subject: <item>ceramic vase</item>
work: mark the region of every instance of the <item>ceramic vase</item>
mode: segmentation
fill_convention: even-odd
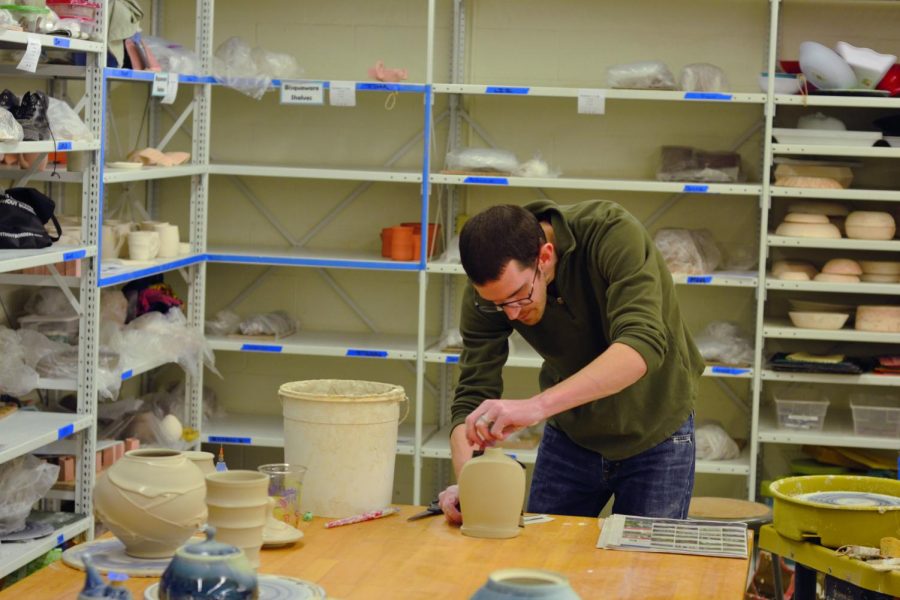
[[[263,539],[263,532],[266,522],[266,512],[269,504],[268,493],[269,477],[262,473],[244,470],[232,470],[210,474],[206,477],[207,495],[207,504],[209,512],[209,524],[217,528],[219,541],[234,545],[244,552],[252,566],[259,568],[259,554]]]
[[[184,451],[185,456],[191,461],[200,469],[204,476],[215,472],[214,455],[213,453],[201,451]]]
[[[177,548],[185,542],[197,528],[206,521],[207,511],[204,500],[206,491],[203,473],[181,452],[163,449],[132,450],[98,477],[94,492],[96,514],[125,545],[127,554],[141,558],[162,558],[172,556]]]
[[[501,448],[487,448],[482,456],[471,459],[464,466],[460,474],[459,483],[460,506],[463,515],[462,534],[482,538],[510,538],[518,536],[520,532],[519,526],[525,495],[525,472],[521,465],[513,459],[506,456]]]
[[[472,596],[470,600],[519,600],[523,599],[538,600],[580,600],[579,596],[571,587],[566,577],[557,573],[535,569],[503,569],[490,574],[486,583]]]

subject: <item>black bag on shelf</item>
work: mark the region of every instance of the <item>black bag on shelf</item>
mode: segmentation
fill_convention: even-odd
[[[54,214],[55,204],[53,200],[36,189],[25,187],[21,188],[10,188],[0,196],[0,249],[31,249],[48,247],[61,236],[61,228]],[[51,236],[43,226],[51,219],[56,229],[56,237]]]

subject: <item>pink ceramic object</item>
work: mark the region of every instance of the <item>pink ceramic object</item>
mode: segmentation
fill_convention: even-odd
[[[408,77],[408,70],[401,68],[386,68],[382,60],[377,60],[373,68],[369,68],[368,73],[369,77],[384,82],[398,82],[406,80]]]
[[[146,449],[130,451],[99,477],[94,490],[96,514],[125,545],[127,554],[141,558],[161,558],[171,556],[207,518],[205,499],[206,489],[204,476],[200,469],[181,452],[163,449]]]

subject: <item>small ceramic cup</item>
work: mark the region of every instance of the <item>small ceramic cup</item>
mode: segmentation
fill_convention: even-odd
[[[129,257],[134,260],[151,260],[157,257],[160,246],[159,234],[154,231],[135,231],[128,234],[128,247]]]
[[[141,221],[139,225],[139,229],[143,231],[154,231],[157,225],[162,225],[169,224],[166,222],[150,220]]]
[[[180,239],[178,226],[166,223],[155,224],[153,229],[160,235],[160,244],[158,257],[163,258],[173,258],[178,255]]]
[[[119,235],[114,225],[103,224],[102,229],[102,236],[101,240],[102,246],[101,257],[105,260],[119,257],[120,252],[123,245],[127,238]]]
[[[180,242],[178,245],[178,252],[179,256],[185,256],[191,253],[191,246],[189,242]]]
[[[215,458],[213,453],[201,451],[183,451],[183,454],[197,466],[203,472],[204,476],[215,472],[214,459]]]

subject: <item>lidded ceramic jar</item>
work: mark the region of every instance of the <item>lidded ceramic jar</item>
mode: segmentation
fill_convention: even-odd
[[[460,474],[459,484],[460,507],[463,515],[462,534],[482,538],[510,538],[518,536],[520,532],[519,524],[524,502],[526,482],[524,469],[517,461],[505,455],[501,448],[487,448],[482,456],[471,459],[464,466]]]
[[[249,600],[258,598],[258,586],[257,575],[242,550],[232,545],[215,541],[215,528],[209,525],[205,529],[207,540],[186,545],[178,549],[161,577],[158,590],[159,600],[198,600],[202,599],[219,600]]]
[[[205,478],[202,471],[181,452],[164,449],[142,449],[130,451],[98,477],[94,492],[96,514],[125,545],[127,554],[141,558],[162,558],[171,556],[207,519]]]

